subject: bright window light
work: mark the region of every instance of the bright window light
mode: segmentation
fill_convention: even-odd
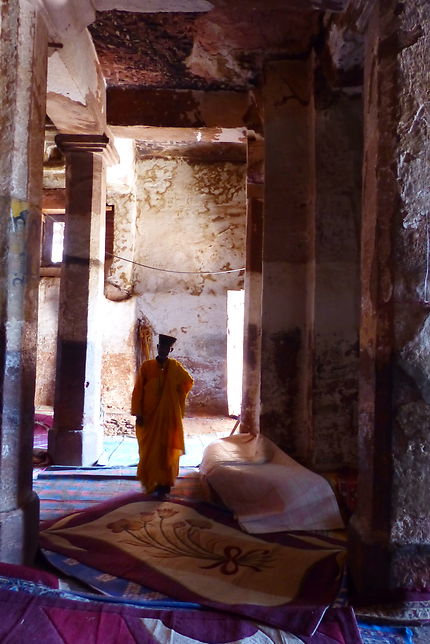
[[[244,310],[244,290],[231,290],[227,292],[227,383],[228,405],[229,415],[234,416],[239,416],[241,408],[242,390],[243,352]]]
[[[63,256],[64,229],[64,222],[54,222],[53,225],[52,248],[51,251],[51,261],[54,263],[62,262]]]

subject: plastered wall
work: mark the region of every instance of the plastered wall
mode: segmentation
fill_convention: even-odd
[[[162,332],[174,335],[178,338],[173,354],[188,367],[196,382],[189,402],[190,408],[200,412],[226,413],[227,290],[243,288],[243,273],[210,274],[210,273],[244,266],[245,214],[245,169],[243,164],[190,162],[182,159],[146,159],[138,162],[136,183],[137,205],[135,256],[137,262],[172,272],[149,269],[134,265],[134,289],[137,315],[146,315],[156,333]]]
[[[125,184],[107,183],[107,201],[115,210],[114,253],[124,260],[114,258],[106,277],[102,332],[103,338],[102,406],[105,413],[128,412],[136,369],[141,355],[138,349],[138,320],[143,321],[154,334],[153,351],[158,333],[174,334],[178,339],[172,356],[183,362],[193,375],[195,383],[188,405],[189,413],[214,414],[227,413],[226,364],[227,338],[227,291],[243,288],[243,271],[215,275],[208,273],[243,267],[245,260],[245,167],[243,163],[194,161],[190,162],[182,158],[168,159],[145,158],[135,161],[133,180]],[[36,405],[53,405],[59,278],[43,278],[40,283],[39,300],[39,331]],[[138,264],[144,264],[161,270],[143,267]]]

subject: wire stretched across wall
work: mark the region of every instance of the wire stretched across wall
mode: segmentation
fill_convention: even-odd
[[[114,258],[131,263],[135,265],[149,269],[163,272],[179,274],[202,275],[211,275],[228,273],[245,271],[245,267],[232,269],[228,269],[217,271],[182,271],[151,266],[141,263],[110,253],[105,253]]]

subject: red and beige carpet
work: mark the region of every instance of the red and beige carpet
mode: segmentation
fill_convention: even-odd
[[[55,521],[40,533],[40,543],[43,549],[63,554],[111,575],[139,583],[181,601],[191,602],[264,622],[275,627],[308,635],[315,632],[328,607],[335,599],[340,587],[345,559],[345,545],[343,539],[309,533],[281,533],[257,538],[241,531],[231,515],[205,503],[175,500],[161,502],[140,494],[114,500]]]

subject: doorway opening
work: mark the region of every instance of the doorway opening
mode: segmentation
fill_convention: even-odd
[[[242,391],[243,353],[244,311],[244,290],[229,290],[227,293],[227,382],[228,412],[230,416],[240,416],[241,407]]]

